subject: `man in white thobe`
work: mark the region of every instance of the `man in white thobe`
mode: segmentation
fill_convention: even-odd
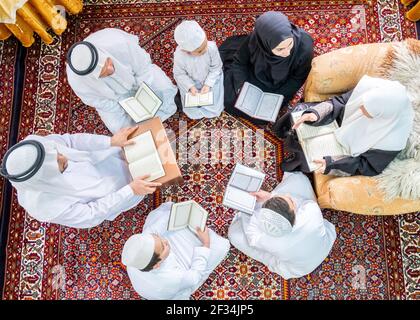
[[[176,87],[162,70],[157,65],[152,64],[150,55],[138,45],[138,37],[117,29],[107,28],[91,34],[84,40],[73,45],[69,50],[67,56],[67,72],[68,82],[78,97],[87,105],[94,107],[109,130],[113,133],[124,127],[134,126],[134,121],[120,105],[119,101],[134,96],[143,81],[147,84],[163,102],[156,115],[164,121],[176,112],[176,106],[174,100],[176,93]]]
[[[184,111],[188,117],[192,119],[211,118],[220,116],[224,108],[224,95],[222,61],[215,41],[208,41],[204,31],[196,21],[184,21],[175,28],[174,38],[178,45],[174,54],[174,66],[173,70],[174,78],[178,86]],[[213,104],[211,105],[196,107],[185,107],[185,98],[187,91],[194,95],[200,93],[206,93],[210,91],[213,93]]]
[[[323,218],[321,211],[316,201],[312,187],[308,178],[300,172],[294,173],[285,173],[283,180],[271,193],[260,191],[255,194],[259,203],[257,208],[252,216],[241,212],[236,215],[229,229],[229,238],[233,246],[251,257],[267,266],[269,270],[278,274],[285,279],[298,278],[308,274],[317,268],[328,255],[336,238],[335,226]]]
[[[147,176],[132,180],[122,153],[121,147],[134,143],[126,138],[135,128],[123,128],[112,137],[89,134],[53,134],[43,137],[35,135],[30,135],[21,142],[12,147],[6,154],[2,162],[1,175],[8,179],[17,190],[18,202],[32,217],[42,222],[48,222],[76,228],[88,228],[96,226],[106,220],[113,220],[121,213],[134,207],[143,199],[144,195],[153,193],[160,184],[146,181]]]
[[[189,299],[192,293],[198,289],[227,254],[230,246],[229,241],[223,238],[207,228],[203,231],[197,229],[197,235],[187,228],[175,231],[167,231],[171,208],[173,203],[169,202],[162,205],[148,215],[142,233],[131,236],[127,241],[122,252],[122,263],[127,266],[127,271],[132,284],[137,293],[144,298],[152,300],[164,299],[169,300]]]

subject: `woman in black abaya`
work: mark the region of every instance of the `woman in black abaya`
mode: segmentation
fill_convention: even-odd
[[[224,72],[225,108],[229,113],[246,118],[257,124],[265,124],[265,121],[253,119],[234,107],[235,102],[242,86],[245,81],[255,85],[265,92],[280,94],[284,96],[283,106],[288,104],[295,94],[304,83],[311,68],[311,63],[313,56],[313,40],[308,33],[290,23],[287,17],[279,12],[269,11],[257,18],[253,32],[249,35],[235,36],[229,38],[221,45],[219,49],[224,65]]]

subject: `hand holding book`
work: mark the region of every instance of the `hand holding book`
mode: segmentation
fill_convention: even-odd
[[[145,195],[154,193],[156,190],[156,188],[161,186],[161,183],[149,182],[145,180],[151,176],[149,175],[145,175],[136,178],[129,184],[133,191],[135,195]]]
[[[314,171],[317,173],[319,173],[324,174],[326,167],[326,161],[325,159],[317,160],[319,159],[314,159],[313,161],[314,163],[319,165],[319,167]]]
[[[121,147],[121,148],[126,146],[135,144],[135,141],[131,139],[128,139],[128,136],[136,130],[138,126],[133,126],[135,127],[129,127],[120,129],[120,130],[111,137],[111,146],[114,147]]]
[[[271,198],[271,193],[268,192],[263,190],[258,191],[249,193],[251,194],[251,195],[256,197],[258,203],[263,203]]]
[[[210,239],[209,230],[206,226],[203,232],[198,226],[196,229],[196,234],[199,239],[202,243],[204,247],[210,248]]]
[[[292,127],[293,130],[295,130],[302,124],[308,121],[309,122],[314,122],[318,120],[318,118],[316,114],[312,112],[308,113],[306,113],[301,116],[295,123]]]

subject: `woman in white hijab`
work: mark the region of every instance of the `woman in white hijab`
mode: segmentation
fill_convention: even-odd
[[[53,134],[43,137],[35,135],[30,135],[7,152],[2,162],[1,175],[8,179],[16,190],[19,204],[34,218],[42,222],[49,222],[77,228],[89,228],[100,224],[105,220],[114,220],[119,214],[136,206],[143,198],[147,194],[153,193],[160,184],[144,181],[147,177],[138,178],[132,181],[125,161],[121,152],[121,147],[133,143],[126,138],[136,128],[124,128],[112,137],[88,134],[67,134],[61,135]]]
[[[136,125],[132,119],[119,104],[120,100],[134,96],[143,81],[160,97],[163,102],[157,114],[163,122],[176,112],[176,106],[174,100],[177,90],[175,86],[164,72],[157,65],[152,64],[150,55],[138,45],[138,37],[117,29],[107,28],[91,34],[83,41],[74,44],[69,50],[67,57],[67,76],[70,85],[78,97],[87,105],[94,107],[109,130],[113,133],[124,127]]]
[[[398,82],[383,79],[364,76],[353,90],[324,102],[317,104],[304,103],[296,107],[295,111],[305,110],[299,120],[291,128],[295,129],[303,123],[315,126],[322,126],[337,120],[339,128],[334,131],[337,141],[345,151],[345,155],[339,156],[330,156],[326,154],[323,158],[314,160],[320,165],[317,171],[325,174],[343,176],[357,175],[374,176],[381,173],[406,145],[413,126],[414,113],[405,87]],[[286,160],[282,165],[283,171],[291,171],[300,170],[305,172],[309,171],[304,155],[295,135],[286,131],[290,126],[290,114],[286,114],[276,125],[275,130],[279,136],[286,137],[286,149],[293,152],[292,157]]]

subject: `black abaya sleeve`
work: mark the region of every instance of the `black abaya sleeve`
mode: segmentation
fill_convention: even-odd
[[[363,175],[364,176],[374,176],[380,174],[397,155],[401,151],[388,151],[372,149],[363,153],[356,157],[343,157],[337,160],[329,156],[323,157],[326,161],[326,167],[324,174],[343,176]]]
[[[308,113],[315,113],[318,117],[317,121],[311,122],[307,122],[305,123],[314,126],[321,126],[326,125],[336,120],[339,126],[341,126],[344,114],[345,106],[351,95],[354,90],[351,90],[339,96],[335,96],[326,102],[329,102],[332,108],[328,108],[328,112],[324,109],[328,107],[324,104],[320,103],[310,108],[303,112],[303,114]]]
[[[234,60],[231,66],[231,71],[233,75],[233,83],[235,94],[239,94],[240,89],[246,80],[248,79],[249,73],[252,68],[250,61],[250,53],[248,45],[249,43],[249,37],[247,37],[242,44],[239,49],[234,56],[233,60]]]

